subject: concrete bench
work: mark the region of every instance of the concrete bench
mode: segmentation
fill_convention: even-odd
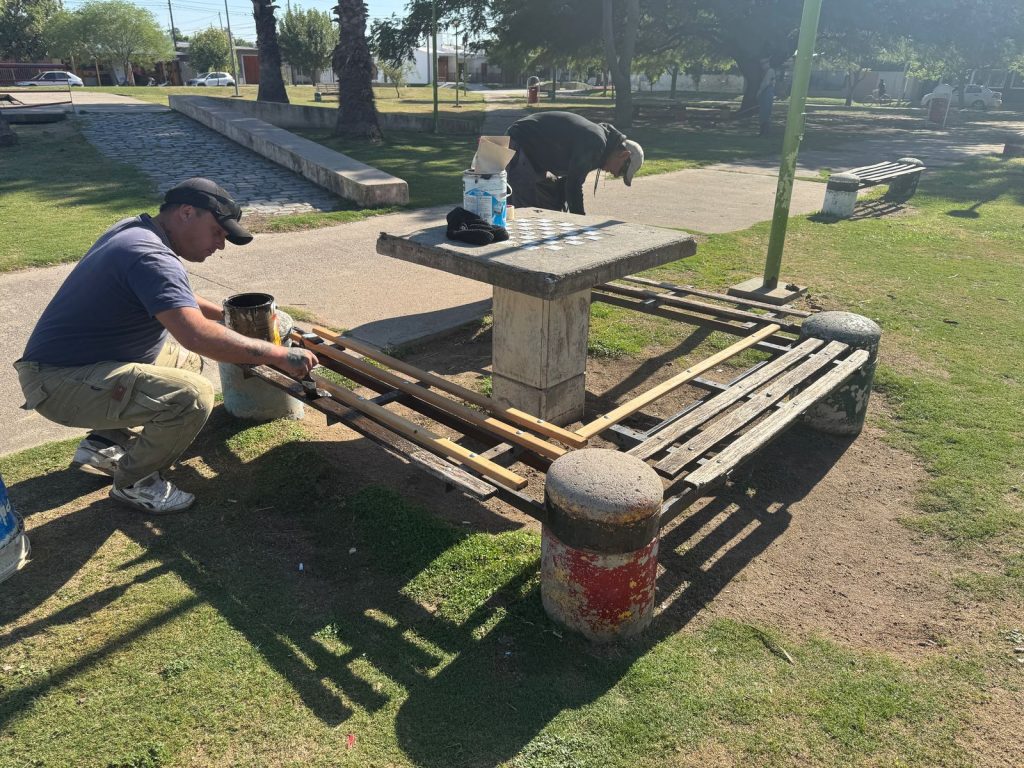
[[[826,216],[837,218],[849,218],[853,215],[859,190],[865,188],[888,183],[885,199],[892,202],[906,202],[916,191],[920,177],[925,168],[924,164],[916,158],[905,157],[893,162],[882,162],[849,170],[831,176],[827,184],[826,193],[821,213]]]
[[[340,98],[339,84],[335,83],[317,83],[314,95],[314,101],[319,102],[324,100],[324,96],[332,95]]]
[[[280,165],[286,167],[338,195],[365,207],[407,204],[410,199],[406,181],[245,113],[245,103],[237,109],[231,100],[211,97],[170,95],[169,100],[171,108],[182,113]]]

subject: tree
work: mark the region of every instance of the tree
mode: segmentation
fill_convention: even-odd
[[[412,63],[407,61],[396,66],[393,62],[380,61],[379,66],[381,73],[387,81],[390,81],[396,91],[396,97],[401,98],[401,88],[406,86],[408,77],[412,68]]]
[[[615,86],[615,121],[618,128],[628,128],[632,126],[633,113],[631,83],[630,84],[632,62],[636,49],[636,43],[640,19],[639,0],[620,0],[625,16],[624,20],[616,13],[619,9],[615,0],[602,0],[602,21],[603,39],[607,63]]]
[[[46,45],[44,30],[47,20],[61,9],[59,0],[0,0],[0,59],[27,60],[39,59],[46,54]]]
[[[257,45],[259,61],[259,86],[257,100],[278,103],[289,103],[281,70],[281,54],[278,42],[276,18],[274,14],[276,7],[271,0],[252,0],[257,37]]]
[[[340,0],[334,9],[339,26],[339,40],[332,57],[332,65],[339,84],[339,105],[334,134],[364,137],[376,142],[380,141],[382,136],[379,126],[372,84],[373,64],[366,35],[367,8],[363,0]]]
[[[279,25],[279,43],[284,59],[304,73],[308,74],[314,83],[319,81],[320,71],[330,65],[332,53],[338,42],[339,36],[328,13],[314,9],[304,10],[297,6],[294,10],[287,10]]]
[[[76,22],[82,44],[92,51],[94,59],[107,59],[123,67],[127,84],[135,84],[132,64],[150,64],[156,61],[169,60],[174,56],[172,43],[150,12],[124,0],[98,0],[84,4],[73,13],[79,18]]]
[[[193,35],[189,48],[189,59],[192,66],[197,72],[206,72],[226,69],[230,66],[231,56],[231,48],[227,34],[221,29],[210,27]]]

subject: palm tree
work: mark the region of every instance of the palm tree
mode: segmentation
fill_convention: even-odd
[[[259,66],[259,87],[257,101],[289,103],[281,71],[281,56],[277,38],[276,21],[274,14],[276,7],[271,0],[252,0],[254,17],[256,25]]]
[[[339,42],[332,55],[332,66],[339,83],[339,109],[334,134],[366,137],[376,142],[382,140],[372,86],[373,63],[366,37],[367,9],[364,0],[338,0],[338,4],[334,9],[340,29]]]

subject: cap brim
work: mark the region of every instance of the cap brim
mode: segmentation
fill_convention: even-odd
[[[623,177],[624,184],[627,186],[631,186],[632,179],[635,174],[635,170],[631,167]]]
[[[245,245],[249,243],[253,240],[253,235],[247,230],[235,219],[229,217],[225,217],[217,220],[226,233],[226,239],[233,244],[238,245]]]

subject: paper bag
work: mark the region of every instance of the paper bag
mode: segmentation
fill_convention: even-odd
[[[472,168],[475,172],[482,174],[493,174],[504,170],[515,154],[515,151],[509,149],[509,136],[480,136],[477,152],[473,159]]]

